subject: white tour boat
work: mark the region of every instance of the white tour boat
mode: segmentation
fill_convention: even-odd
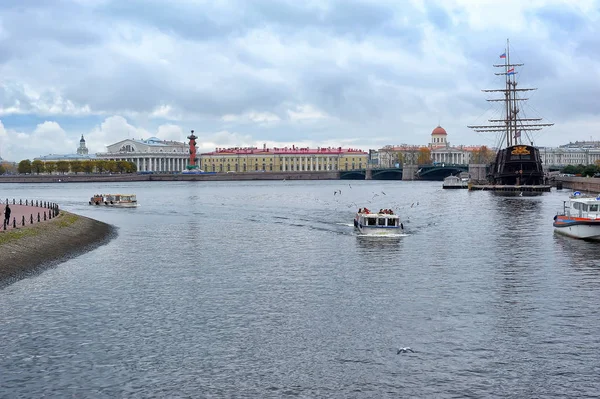
[[[445,178],[444,177],[442,188],[445,189],[468,189],[468,180],[470,180],[466,177],[463,177],[451,175]]]
[[[134,208],[138,206],[138,203],[135,194],[96,194],[90,198],[89,203],[90,205],[103,206],[115,207],[122,208]]]
[[[554,216],[554,220],[553,224],[556,233],[576,238],[591,240],[600,240],[600,195],[594,196],[581,194],[579,191],[572,194],[566,202],[564,200],[563,211]]]
[[[370,235],[382,235],[397,234],[403,232],[404,228],[403,224],[400,220],[399,215],[394,214],[392,210],[380,210],[380,212],[372,212],[366,208],[361,208],[356,214],[354,220],[354,226],[361,234]]]

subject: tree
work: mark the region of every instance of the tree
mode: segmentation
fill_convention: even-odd
[[[52,174],[57,168],[56,162],[52,161],[49,161],[44,163],[44,167],[47,173]]]
[[[495,158],[495,152],[484,145],[478,149],[472,152],[471,163],[478,164],[487,164],[493,162]]]
[[[126,169],[126,173],[133,173],[137,172],[137,167],[135,163],[133,162],[127,162]]]
[[[70,163],[67,161],[58,161],[57,164],[57,171],[60,173],[64,174],[69,172],[70,168]]]
[[[116,162],[116,170],[117,172],[122,174],[123,173],[127,170],[127,161],[120,160]]]
[[[95,166],[95,165],[94,161],[86,161],[82,162],[83,171],[88,174],[93,173]]]
[[[39,174],[44,172],[45,170],[43,162],[40,160],[34,160],[31,165],[32,174],[33,173],[35,173],[39,175]]]
[[[96,163],[96,168],[98,173],[102,173],[107,169],[106,165],[106,161],[102,160],[97,160]]]
[[[0,175],[2,175],[6,173],[6,168],[2,165],[0,165]]]
[[[431,151],[429,148],[425,147],[421,147],[420,149],[419,147],[417,162],[419,165],[430,164],[431,162]]]
[[[31,173],[31,161],[29,160],[23,160],[19,162],[18,167],[18,173],[21,174],[27,174]]]
[[[117,170],[116,165],[116,161],[112,160],[108,160],[110,161],[106,161],[106,170],[112,173],[116,173]]]
[[[83,166],[81,161],[77,160],[72,160],[74,161],[70,161],[70,168],[72,172],[76,174],[80,172],[83,172]]]

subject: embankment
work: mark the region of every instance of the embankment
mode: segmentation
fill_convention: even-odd
[[[105,223],[67,212],[61,211],[59,216],[47,222],[0,233],[0,288],[26,277],[37,274],[47,268],[104,244],[116,235],[116,228]]]
[[[73,183],[96,182],[122,182],[145,181],[241,181],[264,180],[340,180],[340,171],[289,171],[287,172],[257,172],[202,174],[161,173],[147,174],[92,174],[42,175],[24,175],[0,176],[0,183]]]

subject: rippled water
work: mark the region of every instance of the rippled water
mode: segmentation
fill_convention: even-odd
[[[0,397],[387,397],[591,397],[600,393],[600,320],[598,308],[600,293],[600,245],[553,235],[552,219],[568,192],[555,192],[536,198],[501,198],[488,193],[441,189],[441,182],[325,181],[317,182],[151,182],[121,184],[1,185],[1,197],[39,198],[60,203],[64,209],[118,225],[119,236],[109,244],[0,290]],[[389,239],[357,237],[351,225],[355,209],[365,205],[372,209],[395,207],[403,219],[408,235]],[[87,198],[100,191],[136,192],[142,207],[132,210],[88,207]],[[396,353],[399,347],[411,347],[415,353]]]

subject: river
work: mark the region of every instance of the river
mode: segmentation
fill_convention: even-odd
[[[30,198],[56,202],[64,209],[118,226],[118,236],[106,245],[0,290],[0,397],[340,397],[591,397],[600,393],[600,310],[600,245],[554,235],[551,220],[569,192],[553,191],[540,197],[502,198],[491,193],[441,189],[441,182],[363,181],[265,181],[257,182],[158,182],[41,184],[4,184],[0,198]],[[353,214],[360,207],[395,209],[404,221],[405,236],[374,239],[355,235],[352,225]],[[136,209],[110,209],[88,205],[89,196],[102,192],[136,193],[141,206]],[[409,347],[415,352],[397,353],[401,347]]]

